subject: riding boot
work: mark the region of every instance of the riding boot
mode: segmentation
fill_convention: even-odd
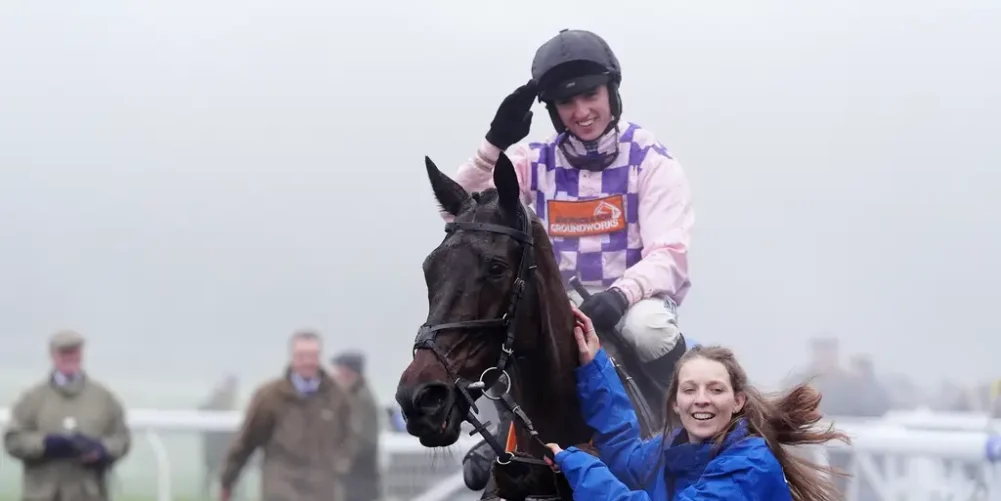
[[[490,478],[492,464],[497,459],[497,453],[485,440],[481,440],[469,450],[462,460],[465,485],[471,490],[475,491],[484,490]],[[506,442],[512,416],[509,411],[497,402],[492,402],[498,410],[498,423],[493,434],[502,445]]]
[[[653,381],[658,382],[665,390],[670,387],[672,377],[677,363],[686,352],[688,348],[684,335],[679,334],[678,340],[673,348],[665,354],[655,359],[644,363],[643,371],[646,371]]]

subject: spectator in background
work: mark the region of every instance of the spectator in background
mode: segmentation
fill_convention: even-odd
[[[203,433],[203,454],[204,466],[203,493],[210,498],[212,494],[213,482],[217,479],[228,448],[236,433],[225,431],[211,431]],[[237,378],[231,374],[226,376],[212,391],[208,398],[197,409],[203,411],[231,411],[235,409],[237,394]]]
[[[853,382],[850,373],[842,368],[840,360],[840,349],[838,340],[833,337],[820,337],[810,340],[810,359],[805,372],[792,377],[784,386],[791,387],[804,382],[808,382],[822,393],[822,400],[820,404],[823,414],[831,416],[842,416],[849,415],[853,410],[854,396],[852,392]]]
[[[853,385],[849,391],[855,395],[853,406],[847,415],[854,417],[880,417],[890,410],[891,402],[889,394],[876,377],[871,356],[860,354],[852,357],[850,367]],[[861,475],[858,479],[856,495],[859,501],[876,501],[881,499],[873,479],[866,475]],[[869,456],[876,473],[886,476],[892,456],[876,453]]]
[[[22,500],[29,501],[104,501],[110,499],[106,477],[112,466],[130,451],[131,435],[125,420],[125,411],[117,397],[108,389],[87,375],[82,368],[83,337],[75,331],[65,330],[55,333],[50,339],[49,350],[53,366],[48,378],[25,391],[12,407],[10,421],[4,433],[4,445],[6,452],[23,463]]]
[[[880,417],[890,410],[891,401],[888,393],[876,376],[871,358],[867,355],[855,355],[851,361],[851,367],[855,389],[851,392],[855,394],[854,406],[849,415],[860,417]]]
[[[962,402],[958,395],[962,395],[963,391],[962,386],[953,381],[945,380],[940,382],[935,394],[933,396],[930,407],[937,411],[949,412],[958,411],[962,412],[967,410],[965,407],[965,402]]]
[[[884,374],[881,378],[882,383],[887,390],[890,397],[890,408],[905,410],[912,409],[929,404],[929,396],[923,388],[917,385],[909,375],[903,374],[894,374]]]
[[[379,463],[379,455],[380,413],[378,403],[365,378],[365,355],[359,352],[343,352],[332,359],[334,379],[352,396],[352,415],[359,420],[359,448],[358,453],[346,478],[345,488],[346,492],[346,501],[375,501],[380,499],[381,485]]]
[[[854,410],[853,382],[850,373],[841,367],[839,339],[831,336],[811,338],[810,345],[810,357],[806,370],[788,380],[785,387],[792,388],[799,384],[807,382],[821,393],[820,410],[825,416],[837,418],[850,415]],[[827,453],[830,466],[842,471],[849,471],[853,456],[848,451],[832,450]],[[836,477],[834,481],[839,491],[845,493],[848,485],[848,478]]]
[[[306,330],[293,333],[289,342],[291,360],[283,376],[266,383],[255,391],[244,415],[244,421],[227,453],[221,474],[221,500],[228,501],[242,469],[253,452],[260,447],[264,451],[261,472],[261,498],[268,501],[345,501],[343,475],[347,473],[358,450],[358,431],[354,429],[348,394],[320,367],[322,341],[318,333]]]

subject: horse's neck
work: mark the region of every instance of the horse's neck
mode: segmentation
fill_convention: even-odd
[[[520,363],[514,378],[516,399],[537,430],[542,441],[559,443],[562,447],[588,442],[592,433],[582,417],[576,391],[576,380],[574,371],[577,366],[577,349],[573,334],[575,322],[552,249],[547,244],[535,247],[538,310],[533,325],[524,327],[537,329],[537,347]],[[531,439],[527,431],[519,427],[517,435],[519,448],[540,457],[544,452],[541,446]],[[544,227],[536,221],[533,225],[533,236],[538,242],[548,241]]]
[[[530,419],[544,442],[555,442],[565,447],[590,441],[591,430],[582,418],[579,401],[576,391],[576,379],[574,371],[577,366],[577,349],[573,339],[572,331],[551,333],[546,329],[540,335],[540,345],[537,351],[529,355],[518,368],[516,397],[517,401]],[[518,429],[518,445],[523,450],[528,449],[538,455],[543,453],[540,446],[531,439],[526,430]],[[570,342],[553,342],[551,335],[565,336]]]
[[[521,394],[518,401],[525,413],[532,421],[543,442],[555,442],[564,447],[589,442],[591,431],[582,418],[572,370],[567,374],[558,374],[541,370],[541,366],[524,371],[520,374],[524,379],[521,383]],[[519,447],[535,450],[537,445],[531,440],[526,430],[519,430],[518,439]],[[538,449],[537,454],[543,453]]]

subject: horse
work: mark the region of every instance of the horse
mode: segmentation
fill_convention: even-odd
[[[494,188],[471,194],[439,170],[430,158],[425,157],[427,174],[439,208],[454,219],[446,224],[445,239],[424,259],[423,270],[428,291],[429,311],[413,345],[413,359],[402,373],[395,396],[405,418],[407,431],[428,448],[452,446],[458,439],[462,422],[467,420],[498,454],[482,498],[572,500],[572,493],[564,476],[551,470],[542,458],[552,456],[544,444],[551,441],[564,448],[574,445],[595,454],[588,444],[594,431],[582,419],[573,370],[578,366],[578,350],[573,335],[575,320],[549,239],[541,220],[521,200],[515,169],[502,152],[493,172]],[[473,414],[480,395],[500,402],[513,414],[513,437],[503,446]]]

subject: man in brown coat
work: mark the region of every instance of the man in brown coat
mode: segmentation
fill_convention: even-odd
[[[77,332],[67,330],[56,333],[50,340],[50,353],[54,367],[48,378],[29,389],[17,400],[11,411],[10,421],[4,433],[4,447],[8,454],[21,461],[23,466],[22,499],[26,501],[105,501],[109,499],[107,477],[111,466],[129,452],[131,437],[125,421],[125,412],[118,399],[106,388],[86,375],[81,366],[84,338]]]
[[[266,383],[255,392],[246,411],[243,423],[227,453],[221,476],[221,496],[223,501],[228,501],[234,485],[244,465],[255,449],[262,448],[261,495],[263,501],[344,501],[342,476],[348,472],[358,449],[357,431],[350,412],[349,397],[320,367],[322,342],[318,334],[312,331],[297,331],[290,339],[291,362],[284,376]]]

